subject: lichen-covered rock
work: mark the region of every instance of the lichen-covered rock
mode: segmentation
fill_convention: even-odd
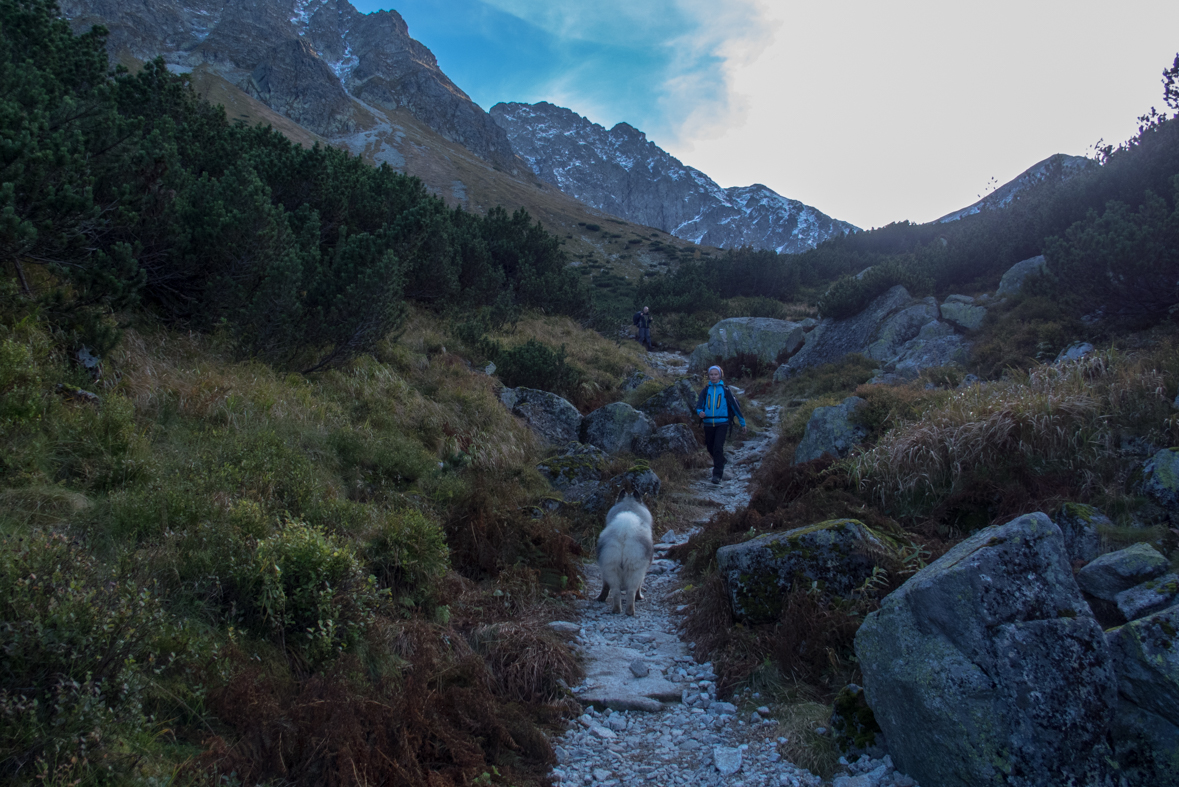
[[[644,463],[639,463],[629,470],[602,483],[581,501],[582,510],[595,513],[606,511],[617,502],[621,494],[628,492],[640,499],[649,499],[660,496],[661,490],[661,478]]]
[[[1142,491],[1169,512],[1179,513],[1179,447],[1172,447],[1158,451],[1142,467]]]
[[[650,436],[636,440],[633,447],[634,453],[639,456],[647,458],[652,458],[669,453],[679,455],[690,455],[697,452],[701,448],[689,426],[682,423],[672,423],[659,428]]]
[[[1142,583],[1117,594],[1115,600],[1119,610],[1127,621],[1132,621],[1150,614],[1170,607],[1179,603],[1179,574],[1169,573]]]
[[[908,379],[915,379],[923,369],[964,364],[968,359],[971,343],[955,332],[951,326],[944,322],[932,321],[923,326],[916,337],[907,342],[886,366],[886,370]]]
[[[938,309],[935,299],[927,297],[917,303],[902,309],[887,317],[875,332],[873,341],[864,348],[863,353],[868,358],[879,361],[888,361],[896,357],[906,343],[915,338],[926,324],[937,319]]]
[[[864,688],[897,768],[925,785],[945,786],[1101,784],[1108,748],[1104,743],[1116,702],[1116,683],[1105,638],[1073,579],[1060,530],[1045,514],[1036,513],[978,531],[885,598],[880,609],[866,617],[855,638],[855,651],[864,676]]]
[[[694,417],[697,392],[689,379],[681,379],[644,401],[637,408],[653,418],[664,417],[674,417],[681,416],[690,418]]]
[[[582,422],[581,441],[596,446],[611,454],[632,450],[636,440],[650,436],[656,429],[651,418],[623,402],[616,402],[598,409],[585,416]]]
[[[942,319],[968,331],[978,330],[984,322],[987,312],[986,307],[974,304],[973,299],[966,296],[950,295],[940,307],[940,315]]]
[[[583,418],[579,411],[570,403],[558,395],[545,391],[523,387],[512,389],[505,389],[501,392],[500,399],[510,412],[523,419],[540,438],[553,445],[560,445],[579,440]]]
[[[769,318],[741,317],[725,319],[717,323],[710,329],[708,342],[697,346],[689,358],[689,372],[701,372],[714,363],[743,355],[755,357],[760,363],[773,365],[781,363],[804,344],[804,327],[799,323]]]
[[[1044,272],[1047,266],[1045,256],[1039,255],[1016,263],[1003,275],[996,293],[999,296],[1012,295],[1022,290],[1025,282],[1030,276]]]
[[[814,583],[827,594],[840,597],[859,587],[877,564],[873,556],[894,554],[893,544],[857,520],[837,519],[783,532],[766,534],[742,543],[725,546],[717,550],[718,569],[725,583],[735,617],[750,622],[768,622],[776,619],[781,610],[783,597],[797,582],[808,588]]]
[[[1054,521],[1060,528],[1064,537],[1066,550],[1071,560],[1080,560],[1088,563],[1098,556],[1100,545],[1099,526],[1112,527],[1112,522],[1100,510],[1090,505],[1077,503],[1065,503],[1054,517]]]
[[[862,353],[873,342],[880,327],[889,316],[911,305],[914,300],[902,285],[896,285],[875,299],[859,314],[842,320],[824,319],[806,336],[803,347],[774,373],[774,381],[786,380],[803,369],[837,361],[850,353]]]
[[[1145,543],[1138,543],[1124,549],[1103,555],[1090,562],[1077,572],[1076,580],[1081,589],[1092,596],[1114,603],[1118,594],[1146,581],[1160,577],[1167,572],[1169,565],[1168,560],[1150,545]]]
[[[549,482],[552,487],[560,491],[588,483],[597,483],[600,479],[601,469],[608,459],[608,455],[598,447],[572,442],[566,445],[558,455],[544,460],[535,467]]]
[[[1115,756],[1130,785],[1179,785],[1179,607],[1172,607],[1106,632],[1118,682],[1119,700],[1117,716],[1112,731]]]
[[[863,398],[852,396],[837,405],[816,408],[807,424],[803,438],[796,449],[794,463],[799,464],[816,459],[826,454],[842,457],[867,436],[868,431],[864,426],[853,423],[850,419],[853,412],[867,402]]]
[[[618,388],[622,391],[627,392],[636,389],[645,383],[655,379],[640,370],[634,370],[623,381]]]

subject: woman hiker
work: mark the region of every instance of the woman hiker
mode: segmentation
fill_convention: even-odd
[[[723,478],[725,462],[724,447],[730,422],[736,420],[740,425],[743,435],[746,430],[746,423],[735,396],[729,392],[723,381],[723,370],[716,365],[709,367],[708,374],[709,382],[699,393],[696,410],[704,425],[705,445],[714,462],[711,482],[718,485]]]

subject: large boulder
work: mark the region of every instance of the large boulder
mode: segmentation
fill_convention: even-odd
[[[863,354],[868,358],[879,361],[888,361],[894,358],[908,342],[917,336],[923,327],[938,318],[938,309],[935,299],[928,297],[889,316],[881,323],[874,335],[874,340],[864,349]]]
[[[1046,259],[1042,254],[1038,256],[1026,259],[1016,263],[1003,274],[996,295],[1001,296],[1013,295],[1021,291],[1027,279],[1032,276],[1045,272],[1047,268]]]
[[[669,453],[682,456],[694,454],[701,448],[691,428],[684,423],[673,423],[661,427],[653,434],[648,437],[637,439],[633,446],[634,453],[640,457],[653,458]]]
[[[654,418],[665,417],[694,417],[697,393],[689,379],[681,379],[642,402],[638,407],[640,411]]]
[[[903,286],[896,285],[875,299],[861,313],[842,320],[824,319],[808,334],[801,349],[775,372],[774,381],[781,381],[789,378],[803,369],[837,361],[850,353],[864,353],[871,344],[881,338],[878,334],[882,326],[891,315],[914,305],[914,300]]]
[[[955,332],[953,328],[945,322],[931,321],[922,327],[916,336],[905,344],[894,358],[885,365],[885,369],[905,379],[915,379],[923,369],[954,365],[963,365],[968,359],[971,343]]]
[[[1142,491],[1170,513],[1179,513],[1179,447],[1171,447],[1159,451],[1144,463],[1142,474]]]
[[[799,464],[816,459],[827,453],[842,458],[857,444],[866,438],[868,429],[851,421],[851,416],[854,411],[866,404],[866,400],[853,396],[844,400],[838,405],[815,408],[807,424],[803,438],[796,449],[794,463]]]
[[[717,550],[718,569],[724,581],[735,617],[750,622],[769,622],[776,619],[781,610],[784,596],[797,582],[808,588],[815,582],[824,593],[835,596],[845,595],[856,589],[871,575],[876,564],[871,555],[887,555],[894,551],[893,545],[858,520],[839,519],[778,533],[769,533],[739,544],[724,546]]]
[[[582,422],[581,441],[598,447],[610,454],[632,451],[635,441],[649,436],[655,432],[654,421],[647,415],[622,402],[616,402],[598,409],[585,416]]]
[[[985,319],[987,311],[986,307],[975,303],[974,298],[962,295],[949,295],[940,308],[941,319],[967,331],[975,331],[981,327]]]
[[[1070,502],[1062,505],[1053,520],[1060,528],[1064,537],[1066,550],[1070,558],[1088,563],[1097,557],[1100,549],[1100,541],[1099,526],[1112,527],[1113,522],[1098,509],[1090,505]]]
[[[588,484],[597,484],[600,480],[601,470],[608,460],[608,455],[598,447],[571,441],[556,455],[539,462],[536,468],[549,482],[554,489],[562,491]]]
[[[562,445],[571,441],[579,441],[582,424],[582,415],[570,402],[555,394],[540,390],[523,387],[512,389],[504,389],[500,395],[501,401],[513,415],[522,418],[540,438],[553,445]]]
[[[756,358],[758,362],[772,367],[781,363],[804,344],[804,326],[800,323],[768,318],[742,317],[725,319],[717,323],[710,329],[708,342],[697,346],[689,359],[689,372],[701,372],[711,365],[741,356]]]
[[[1170,566],[1168,560],[1150,545],[1145,543],[1138,543],[1124,549],[1103,555],[1090,562],[1077,572],[1076,580],[1080,588],[1091,596],[1114,603],[1120,593],[1144,582],[1164,576]]]
[[[959,544],[884,599],[880,609],[868,615],[856,635],[855,646],[870,706],[885,736],[896,767],[924,785],[958,786],[1100,784],[1108,748],[1104,743],[1116,705],[1116,682],[1105,638],[1073,578],[1060,529],[1043,513],[1024,515],[1004,525],[985,528]]]
[[[1112,734],[1115,756],[1129,785],[1179,785],[1179,607],[1173,607],[1114,629],[1106,634],[1118,682],[1118,707]]]

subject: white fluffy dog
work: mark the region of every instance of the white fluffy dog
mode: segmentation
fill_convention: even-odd
[[[641,599],[641,587],[653,556],[652,516],[645,506],[628,493],[606,515],[606,525],[597,542],[597,557],[603,580],[603,589],[597,600],[606,601],[614,590],[613,613],[620,613],[624,594],[628,615],[635,616],[635,599]]]

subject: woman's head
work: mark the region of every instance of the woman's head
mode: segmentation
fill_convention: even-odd
[[[708,370],[708,377],[709,381],[715,383],[723,379],[723,371],[720,366],[713,365]]]

